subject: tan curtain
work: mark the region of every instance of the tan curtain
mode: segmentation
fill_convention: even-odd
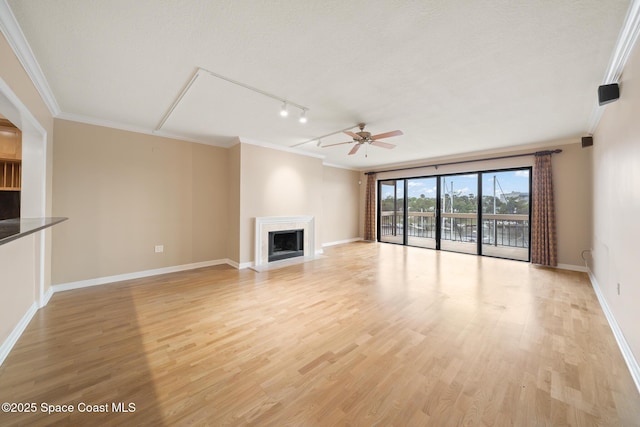
[[[376,241],[376,173],[371,173],[367,175],[365,210],[364,233],[364,240],[371,241]]]
[[[533,192],[532,209],[531,263],[549,266],[557,266],[557,258],[555,216],[551,160],[551,154],[543,153],[536,153],[533,175]]]

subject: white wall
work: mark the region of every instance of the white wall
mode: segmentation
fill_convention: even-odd
[[[0,269],[2,276],[0,283],[0,301],[6,301],[8,304],[2,304],[2,310],[0,310],[0,343],[8,337],[29,308],[35,301],[35,282],[36,260],[34,256],[35,248],[35,235],[30,235],[0,246]]]
[[[266,216],[312,216],[316,218],[315,236],[320,236],[322,208],[323,181],[323,167],[321,159],[282,151],[242,142],[240,149],[241,156],[240,161],[240,264],[253,262],[255,235],[255,218]],[[321,248],[320,238],[315,240],[316,250]]]
[[[51,182],[52,158],[51,154],[53,118],[32,82],[3,34],[0,35],[0,113],[23,131],[23,184],[22,217],[51,215]],[[0,246],[0,270],[2,274],[0,281],[0,363],[11,345],[10,335],[33,307],[42,303],[41,298],[50,287],[50,231],[41,231],[33,235]]]
[[[99,126],[55,119],[53,210],[55,216],[70,217],[68,221],[53,228],[53,257],[52,280],[55,285],[189,264],[222,260],[227,257],[227,200],[228,196],[227,149]],[[154,253],[155,245],[164,245],[163,253]]]
[[[593,160],[593,262],[591,269],[599,287],[636,360],[640,360],[640,311],[637,306],[640,301],[640,271],[637,265],[640,259],[640,50],[637,45],[626,65],[620,83],[620,99],[606,106],[604,113],[594,135]],[[620,283],[620,294],[616,289]]]
[[[323,166],[322,224],[320,237],[322,245],[360,238],[359,225],[361,214],[358,201],[361,186],[365,186],[367,180],[361,180],[359,172],[327,166]]]

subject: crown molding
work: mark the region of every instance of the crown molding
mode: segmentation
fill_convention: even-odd
[[[640,0],[632,0],[627,11],[622,28],[619,35],[601,85],[618,83],[622,73],[640,33]],[[602,116],[604,109],[602,106],[596,105],[592,111],[588,125],[588,133],[593,134]]]
[[[283,146],[272,143],[251,139],[244,137],[239,137],[239,142],[247,144],[277,150],[299,155],[321,159],[324,159],[326,156],[313,153],[293,148],[287,146]]]
[[[227,144],[209,140],[185,137],[186,136],[163,131],[157,131],[143,127],[93,117],[70,113],[60,113],[55,117],[58,119],[93,125],[119,130],[155,136],[208,145],[225,148],[230,148],[233,144]]]
[[[369,172],[382,173],[387,169],[398,169],[409,168],[413,169],[438,167],[445,163],[463,161],[483,161],[486,157],[518,155],[533,150],[540,150],[553,148],[556,149],[571,145],[580,144],[580,137],[577,136],[572,138],[566,138],[554,140],[543,141],[535,143],[496,148],[436,157],[420,159],[416,161],[393,163],[382,165],[367,169],[360,169],[360,172]]]
[[[223,148],[229,148],[235,145],[235,141],[234,141],[228,143],[215,141],[211,139],[201,138],[194,138],[175,133],[159,130],[161,131],[151,131],[147,130],[144,132],[138,132],[141,133],[147,133],[151,135],[178,140],[195,143],[218,147]]]
[[[9,44],[39,93],[50,112],[54,117],[60,114],[61,110],[47,81],[11,9],[5,0],[0,0],[0,30],[5,36]]]
[[[628,59],[640,32],[640,0],[632,0],[630,5],[612,55],[604,78],[602,84],[608,84],[618,82]]]
[[[361,170],[356,168],[344,165],[334,163],[324,162],[323,161],[323,166],[342,169],[347,170],[358,172],[362,171]]]

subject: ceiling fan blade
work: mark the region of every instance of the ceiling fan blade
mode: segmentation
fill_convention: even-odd
[[[321,146],[321,148],[324,148],[338,145],[349,144],[354,142],[352,141],[347,141],[345,142],[329,144]]]
[[[384,148],[391,149],[395,147],[396,145],[384,142],[378,141],[370,141],[371,145],[373,145]]]
[[[344,133],[350,136],[355,140],[361,140],[362,138],[358,135],[350,131],[345,131]]]
[[[348,155],[352,155],[356,153],[359,149],[362,144],[356,144],[351,150],[348,154]]]
[[[403,135],[403,132],[399,130],[395,130],[395,131],[388,132],[372,136],[371,139],[375,140],[379,139],[386,138],[390,137]]]

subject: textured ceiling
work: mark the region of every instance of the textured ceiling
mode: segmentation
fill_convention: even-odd
[[[304,1],[114,0],[97,2],[77,0],[8,1],[65,117],[117,123],[121,126],[154,131],[199,67],[308,107],[309,123],[298,124],[296,110],[286,120],[279,116],[281,102],[202,72],[160,128],[160,132],[216,145],[228,144],[237,137],[290,147],[365,121],[372,134],[401,129],[405,135],[384,140],[398,145],[392,150],[370,147],[348,157],[349,145],[318,149],[315,140],[296,148],[324,156],[327,163],[362,169],[388,164],[584,136],[597,103],[596,89],[602,80],[630,2],[625,0],[427,1],[380,1],[308,0]],[[342,134],[322,139],[323,145],[351,139]]]

